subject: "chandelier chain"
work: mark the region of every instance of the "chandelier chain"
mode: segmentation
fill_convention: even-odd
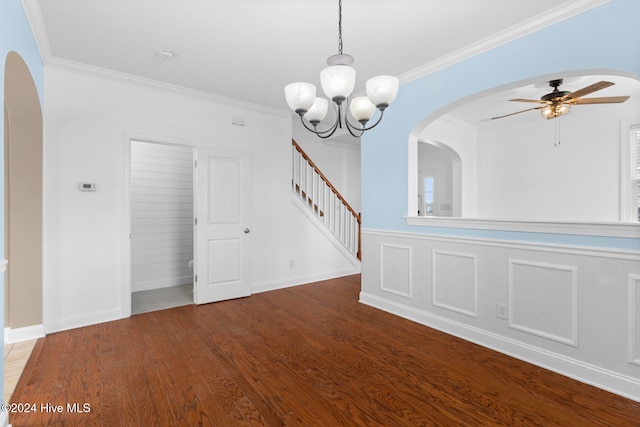
[[[338,4],[339,6],[339,11],[338,32],[338,48],[339,54],[342,54],[343,52],[342,30],[342,0],[339,0]]]

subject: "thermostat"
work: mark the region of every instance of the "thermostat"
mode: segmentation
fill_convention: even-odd
[[[95,192],[96,190],[96,184],[94,183],[79,183],[78,185],[78,189],[79,191],[90,192]]]

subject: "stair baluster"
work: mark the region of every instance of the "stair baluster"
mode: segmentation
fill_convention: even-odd
[[[292,139],[292,190],[307,206],[311,211],[344,246],[356,257],[361,261],[361,243],[360,239],[361,215],[355,211],[295,141]]]

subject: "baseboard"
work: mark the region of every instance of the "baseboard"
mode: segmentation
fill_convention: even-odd
[[[574,359],[533,346],[443,317],[418,309],[400,304],[369,294],[360,292],[360,302],[373,307],[477,344],[555,372],[568,377],[594,386],[636,401],[640,401],[640,379],[626,376]]]
[[[4,411],[1,411],[0,414],[0,427],[11,427],[11,425],[9,423],[9,421],[8,412]]]
[[[45,323],[45,332],[48,333],[58,332],[71,329],[117,320],[122,319],[122,314],[120,310],[104,310],[106,311],[97,312],[78,316],[68,317],[56,320],[47,320]]]
[[[41,338],[45,336],[45,330],[43,324],[37,324],[39,325],[26,326],[28,327],[14,328],[6,327],[4,333],[4,342],[8,344],[31,340]]]
[[[339,277],[356,274],[360,274],[360,268],[355,267],[318,274],[292,277],[285,279],[255,283],[251,285],[251,289],[252,293],[259,293],[296,286],[304,284],[327,280]]]

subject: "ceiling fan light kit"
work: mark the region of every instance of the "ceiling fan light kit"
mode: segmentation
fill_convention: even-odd
[[[326,117],[329,103],[327,99],[320,97],[316,97],[316,87],[310,83],[300,82],[291,83],[285,87],[285,97],[290,108],[299,115],[302,123],[306,129],[323,139],[331,137],[337,129],[345,127],[355,137],[361,136],[364,132],[373,128],[381,122],[384,111],[393,101],[398,93],[399,81],[396,77],[384,75],[371,78],[366,83],[366,91],[367,95],[351,99],[351,94],[354,89],[356,77],[356,70],[350,66],[354,61],[353,56],[342,53],[342,1],[338,0],[339,12],[338,35],[339,53],[328,58],[326,62],[329,66],[321,71],[320,76],[322,89],[332,102],[337,117],[334,123],[325,130],[319,130],[318,125]],[[366,126],[377,110],[381,111],[377,120],[372,126]],[[348,117],[347,110],[360,125],[351,123]]]
[[[540,112],[542,117],[549,120],[569,113],[571,109],[571,103],[559,102],[561,103],[553,103],[543,108]]]
[[[563,79],[549,80],[549,86],[553,88],[553,91],[541,97],[540,100],[524,99],[511,99],[510,102],[525,102],[542,104],[540,106],[504,115],[491,118],[491,120],[499,119],[534,110],[540,110],[541,116],[548,120],[556,118],[569,113],[573,105],[600,104],[622,103],[629,99],[629,96],[614,96],[594,98],[582,98],[587,95],[614,85],[614,83],[606,81],[601,81],[588,86],[573,92],[559,90],[559,86],[563,84]]]

